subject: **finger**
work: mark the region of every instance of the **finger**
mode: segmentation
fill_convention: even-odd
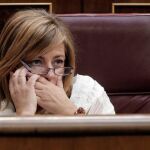
[[[36,82],[39,78],[39,75],[33,74],[29,79],[27,83],[29,86],[34,87]]]
[[[18,89],[18,75],[20,71],[20,69],[17,69],[12,75],[11,80],[14,87],[14,89]]]
[[[42,93],[41,90],[35,89],[36,96],[37,95],[40,99],[42,97]]]
[[[47,102],[42,100],[40,97],[38,100],[37,98],[37,102],[39,106],[46,110],[47,106]]]
[[[50,82],[55,85],[57,84],[57,76],[53,76],[52,78],[51,76]]]
[[[57,81],[57,86],[63,88],[63,85],[62,76],[58,76]]]
[[[12,78],[13,73],[11,71],[10,75],[9,84],[9,89],[11,96],[14,92],[14,87],[13,83]]]
[[[31,72],[27,71],[27,76],[26,74],[27,80],[29,80],[29,79],[33,74]]]
[[[18,74],[18,83],[22,85],[22,86],[26,84],[26,78],[27,70],[25,68],[21,68]]]
[[[36,89],[42,90],[45,86],[45,84],[41,84],[43,83],[37,81],[35,84],[34,88],[35,86],[35,90]]]
[[[41,77],[37,80],[43,84],[45,84],[49,83],[49,81],[43,77]]]
[[[38,96],[35,97],[37,97],[37,101],[41,100],[42,99]]]
[[[42,98],[38,95],[37,96],[37,102],[39,106],[43,107],[43,102]],[[36,95],[38,93],[36,89]]]
[[[27,71],[27,77],[31,77],[33,74],[31,72]]]

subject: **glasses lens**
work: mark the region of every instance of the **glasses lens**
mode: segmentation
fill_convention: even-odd
[[[66,67],[62,68],[56,68],[55,70],[55,74],[64,76],[67,75],[71,74],[73,69],[71,68],[73,67]]]
[[[33,66],[32,65],[31,70],[32,73],[42,75],[43,73],[43,75],[48,73],[48,69],[40,66]]]

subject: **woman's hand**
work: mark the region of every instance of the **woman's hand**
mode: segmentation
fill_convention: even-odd
[[[48,112],[54,114],[69,115],[73,115],[74,113],[77,109],[76,107],[70,100],[67,96],[63,88],[62,78],[61,77],[57,77],[56,85],[54,84],[54,80],[53,82],[49,81],[43,77],[40,77],[36,83],[35,86],[35,91],[38,98],[38,104]]]
[[[11,96],[16,109],[16,113],[19,115],[34,115],[36,111],[37,107],[37,98],[35,93],[35,89],[34,86],[36,81],[39,77],[38,75],[32,74],[28,80],[28,81],[26,80],[27,70],[24,68],[20,68],[16,70],[15,73],[11,73],[10,76],[9,86],[10,94]]]

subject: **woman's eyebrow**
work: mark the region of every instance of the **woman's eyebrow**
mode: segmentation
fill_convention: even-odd
[[[45,59],[41,56],[39,56],[34,59],[38,59],[36,58],[40,59]]]
[[[65,55],[57,55],[53,57],[53,59],[62,58],[66,59],[65,58]],[[41,56],[36,57],[39,59],[45,59],[43,58],[45,57]]]
[[[65,58],[65,55],[56,55],[54,58],[54,59],[62,57]]]

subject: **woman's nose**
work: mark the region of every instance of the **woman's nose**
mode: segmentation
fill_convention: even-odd
[[[47,75],[46,76],[47,80],[54,84],[55,86],[57,83],[57,75],[55,74],[53,69],[50,69]]]
[[[54,68],[51,62],[49,61],[48,60],[46,67],[50,69],[49,70],[46,76],[45,74],[45,76],[49,81],[54,80],[52,79],[56,76],[54,72],[54,71],[53,67]]]
[[[53,81],[56,77],[55,72],[54,74],[54,69],[49,69],[49,70],[46,76],[45,76],[49,81]]]
[[[54,69],[52,68],[50,68],[47,74],[49,76],[54,76],[55,74]]]

